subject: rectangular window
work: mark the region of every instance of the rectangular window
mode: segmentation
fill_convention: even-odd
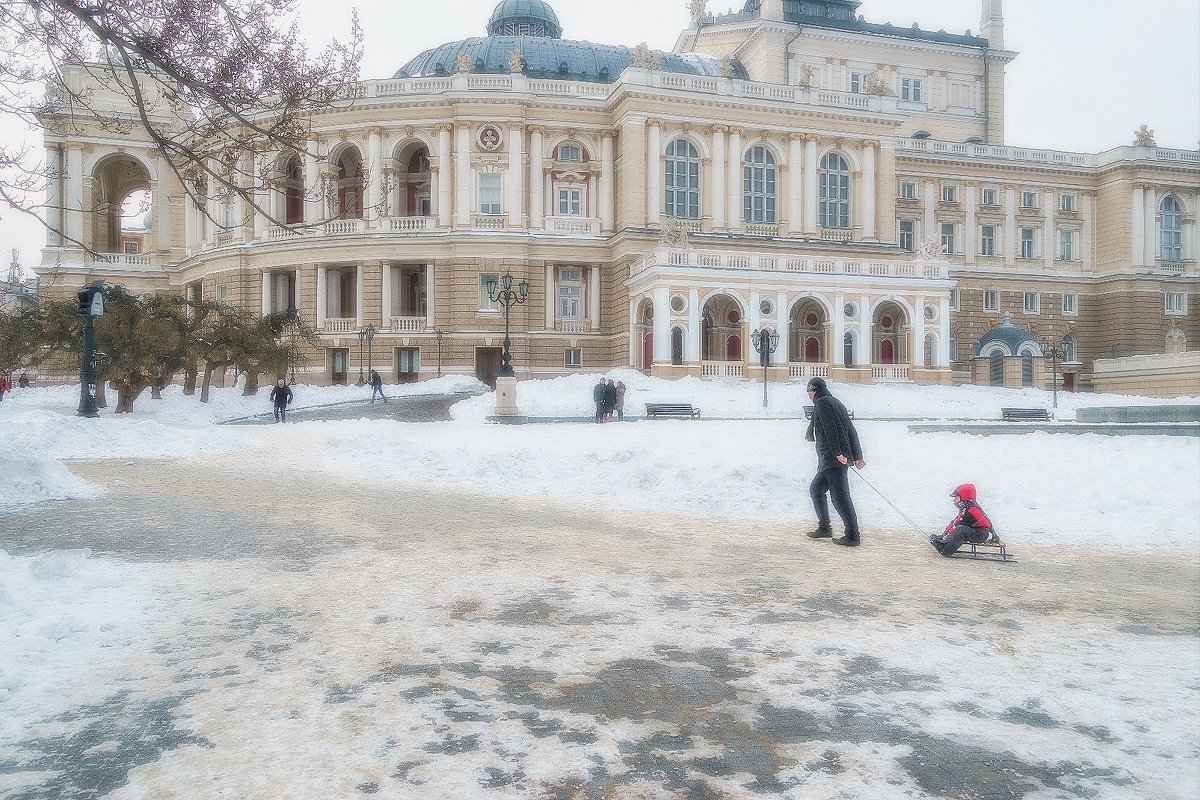
[[[1075,315],[1078,313],[1077,308],[1077,295],[1073,293],[1064,293],[1061,297],[1061,310],[1064,315]]]
[[[1036,257],[1036,231],[1032,228],[1022,227],[1020,230],[1020,258],[1025,259],[1032,259]]]
[[[558,288],[558,306],[559,318],[565,320],[577,320],[581,318],[583,287],[579,285],[561,284]]]
[[[489,292],[489,288],[494,289],[498,289],[499,274],[495,273],[481,273],[479,276],[479,311],[499,311],[498,301],[493,299]]]
[[[986,256],[996,256],[995,237],[996,227],[992,225],[981,226],[980,245],[980,254]]]
[[[1035,314],[1039,312],[1039,295],[1037,292],[1027,291],[1024,294],[1024,312],[1030,314]]]
[[[128,241],[124,243],[124,254],[138,254],[138,242]]]
[[[1077,210],[1076,203],[1076,197],[1072,194],[1064,194],[1060,196],[1060,209],[1065,212],[1074,212]]]
[[[901,220],[899,223],[899,247],[906,252],[915,252],[915,222],[911,220]]]
[[[941,187],[941,196],[942,202],[949,203],[957,203],[957,186],[952,184],[943,184]]]
[[[565,351],[565,367],[570,368],[581,368],[581,348],[567,348]]]
[[[1165,314],[1178,315],[1182,315],[1187,313],[1187,296],[1185,292],[1165,292],[1164,308]]]
[[[860,94],[864,92],[864,77],[862,73],[858,72],[850,72],[850,83],[849,90],[851,93]]]
[[[1035,209],[1038,207],[1037,200],[1037,193],[1033,191],[1021,191],[1021,208],[1026,209]]]
[[[959,308],[959,290],[956,288],[950,290],[949,303],[949,309],[957,311]]]
[[[582,161],[581,149],[578,145],[570,144],[564,144],[559,147],[559,160],[567,162],[577,162]]]
[[[579,217],[583,216],[583,190],[579,187],[559,187],[558,192],[558,215],[562,216]]]
[[[417,216],[427,217],[431,216],[431,197],[427,195],[417,197]]]
[[[497,173],[482,173],[479,177],[479,214],[497,215],[501,213],[501,175]]]
[[[984,311],[995,311],[999,310],[999,292],[996,290],[985,290],[984,295]]]
[[[998,190],[994,188],[984,188],[982,191],[982,206],[998,206]]]
[[[955,245],[955,223],[941,223],[940,229],[941,242],[944,254],[953,254],[956,252]]]
[[[901,100],[916,103],[922,102],[922,79],[914,78],[902,78],[901,83]]]
[[[1059,251],[1058,256],[1060,261],[1075,261],[1074,245],[1075,239],[1075,232],[1071,230],[1065,230],[1059,229]]]
[[[906,182],[908,181],[900,183],[900,199],[907,200],[917,200],[916,186],[915,182]]]
[[[222,303],[226,302],[227,298],[227,286],[223,285],[218,285],[216,292],[216,297],[217,301]]]

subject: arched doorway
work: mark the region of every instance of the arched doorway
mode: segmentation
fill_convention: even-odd
[[[702,359],[706,361],[731,361],[740,362],[742,358],[743,316],[741,305],[732,297],[724,294],[719,294],[712,297],[705,303],[702,313]]]
[[[827,319],[824,307],[814,299],[807,299],[798,303],[793,307],[789,320],[789,353],[791,362],[825,363],[825,331]]]
[[[639,368],[644,371],[649,372],[653,364],[654,357],[653,336],[653,325],[654,309],[652,301],[646,299],[641,302],[638,308],[635,325],[637,339],[640,343],[640,359]]]
[[[117,155],[103,160],[92,172],[92,207],[90,246],[98,253],[126,253],[124,242],[137,240],[137,253],[151,249],[153,200],[149,172],[141,163],[127,155]],[[123,236],[123,229],[130,231],[130,236]]]
[[[907,363],[909,359],[906,344],[908,325],[907,314],[902,306],[892,301],[884,301],[877,305],[874,311],[872,321],[873,344],[872,355],[874,363],[885,365]]]
[[[334,216],[338,219],[357,219],[363,217],[363,192],[364,174],[361,156],[357,148],[348,145],[338,155],[335,161],[337,170],[336,179],[336,204]]]
[[[433,215],[432,202],[432,188],[429,151],[423,143],[411,143],[397,150],[393,182],[386,193],[387,205],[384,211],[384,216],[411,217],[425,217]]]
[[[684,357],[684,333],[681,327],[676,326],[672,329],[671,340],[671,351],[672,365],[677,366],[683,365]]]

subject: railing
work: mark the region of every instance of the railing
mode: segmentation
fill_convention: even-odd
[[[1200,166],[1200,151],[1126,146],[1115,148],[1099,154],[1091,154],[991,145],[971,144],[930,140],[899,139],[896,143],[898,153],[919,153],[960,157],[965,156],[991,160],[1029,162],[1056,166],[1079,167],[1100,167],[1119,161],[1126,161],[1149,157],[1157,161],[1175,162],[1183,166]]]
[[[230,245],[233,241],[233,233],[229,231],[217,232],[214,238],[215,246],[220,247]]]
[[[1093,363],[1093,372],[1098,375],[1128,371],[1159,369],[1174,369],[1187,368],[1200,371],[1200,350],[1193,350],[1179,353],[1130,356],[1108,359],[1096,359]]]
[[[555,330],[562,333],[572,333],[576,334],[587,333],[591,332],[591,324],[589,320],[581,319],[559,319],[555,321]]]
[[[748,235],[759,236],[775,237],[779,235],[779,224],[751,224],[747,223],[744,228],[744,232]]]
[[[279,226],[270,226],[264,232],[264,238],[268,241],[274,241],[291,238],[297,238],[302,237],[303,232],[295,229]]]
[[[600,222],[599,218],[552,216],[546,218],[546,229],[551,232],[565,234],[595,236],[600,236]]]
[[[744,365],[740,362],[712,361],[702,361],[702,377],[742,377],[744,374]]]
[[[427,318],[424,316],[394,316],[390,319],[392,331],[407,333],[424,331],[427,327]]]
[[[327,318],[325,321],[324,331],[331,333],[345,333],[355,331],[358,327],[356,318]]]
[[[811,363],[798,363],[794,362],[789,364],[789,379],[805,379],[815,377],[828,378],[828,373],[829,369],[827,364]]]
[[[838,275],[869,275],[873,277],[944,279],[948,277],[948,264],[945,260],[931,261],[864,261],[856,259],[805,256],[787,257],[761,253],[730,253],[721,251],[660,249],[636,263],[630,274],[635,274],[658,265],[676,267],[776,271]]]
[[[383,232],[402,233],[412,233],[423,232],[435,229],[435,221],[434,217],[417,216],[415,217],[388,217],[381,219],[380,228]]]
[[[94,257],[94,263],[103,264],[116,264],[124,266],[148,266],[152,264],[151,256],[146,254],[102,253],[97,253]]]
[[[481,230],[504,230],[506,217],[504,215],[476,214],[472,218],[472,227]]]
[[[909,365],[872,365],[872,378],[876,381],[905,381],[909,380]]]
[[[1169,274],[1174,274],[1181,275],[1185,273],[1186,267],[1184,262],[1180,262],[1158,261],[1157,268]]]
[[[360,234],[365,232],[365,220],[361,219],[341,219],[339,220],[330,220],[324,223],[322,227],[322,232],[326,235],[343,235]]]
[[[852,236],[852,230],[848,229],[822,228],[820,238],[824,240],[847,242],[851,240]]]

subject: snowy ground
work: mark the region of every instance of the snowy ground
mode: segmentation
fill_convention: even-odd
[[[689,401],[704,409],[704,422],[500,426],[486,423],[490,394],[459,402],[449,423],[410,423],[366,418],[254,427],[213,423],[266,410],[266,399],[218,389],[207,407],[173,389],[124,418],[76,419],[72,387],[16,391],[0,405],[0,504],[8,511],[0,542],[0,797],[180,798],[777,797],[1191,798],[1200,792],[1200,442],[1172,437],[910,435],[902,422],[860,421],[870,481],[923,530],[939,529],[952,512],[946,493],[968,479],[1022,563],[1016,566],[941,560],[866,482],[852,484],[867,544],[851,552],[796,535],[813,522],[805,488],[815,460],[801,433],[802,386],[773,387],[769,412],[761,411],[761,384],[655,380],[615,371],[629,386],[627,409],[657,400]],[[859,417],[996,418],[1001,405],[1049,406],[1048,393],[983,388],[833,387]],[[523,415],[589,416],[593,374],[519,385]],[[370,393],[355,387],[297,387],[297,406],[345,403]],[[1060,419],[1082,405],[1127,405],[1150,400],[1060,393]],[[477,391],[473,380],[446,378],[388,392]]]

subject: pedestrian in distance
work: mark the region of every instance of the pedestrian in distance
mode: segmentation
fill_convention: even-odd
[[[844,405],[831,394],[824,379],[815,376],[808,382],[807,391],[813,406],[812,417],[804,438],[815,443],[818,459],[817,472],[810,485],[810,492],[819,525],[807,534],[810,538],[833,538],[828,505],[830,499],[844,524],[844,535],[833,539],[835,544],[857,547],[860,543],[860,530],[848,483],[848,471],[851,463],[860,470],[866,466],[857,432]]]
[[[603,403],[604,407],[603,412],[603,417],[605,422],[610,421],[616,404],[616,386],[614,381],[610,379],[606,382]]]
[[[595,420],[598,424],[604,422],[604,404],[606,389],[606,379],[602,377],[593,389],[593,399],[595,406]]]
[[[623,422],[623,416],[624,398],[626,390],[626,386],[622,381],[617,380],[615,390],[615,408],[618,420]]]
[[[9,392],[11,388],[10,384],[6,376],[0,374],[0,401],[2,401],[5,393]]]
[[[277,382],[271,393],[270,399],[273,405],[275,423],[282,423],[286,422],[286,411],[293,399],[293,394],[291,388],[286,385],[284,379],[280,378]]]
[[[21,388],[29,388],[30,382],[26,372],[23,370],[19,377],[18,382],[18,386]]]
[[[976,488],[973,484],[967,483],[956,487],[951,494],[954,504],[959,511],[955,518],[947,525],[942,533],[931,535],[929,541],[939,553],[945,556],[951,556],[967,542],[978,544],[990,541],[999,541],[990,520],[976,501],[977,495]]]
[[[387,399],[383,392],[381,375],[376,371],[371,369],[370,377],[370,381],[372,388],[371,404],[373,404],[377,395],[382,399],[383,403],[387,403]]]

